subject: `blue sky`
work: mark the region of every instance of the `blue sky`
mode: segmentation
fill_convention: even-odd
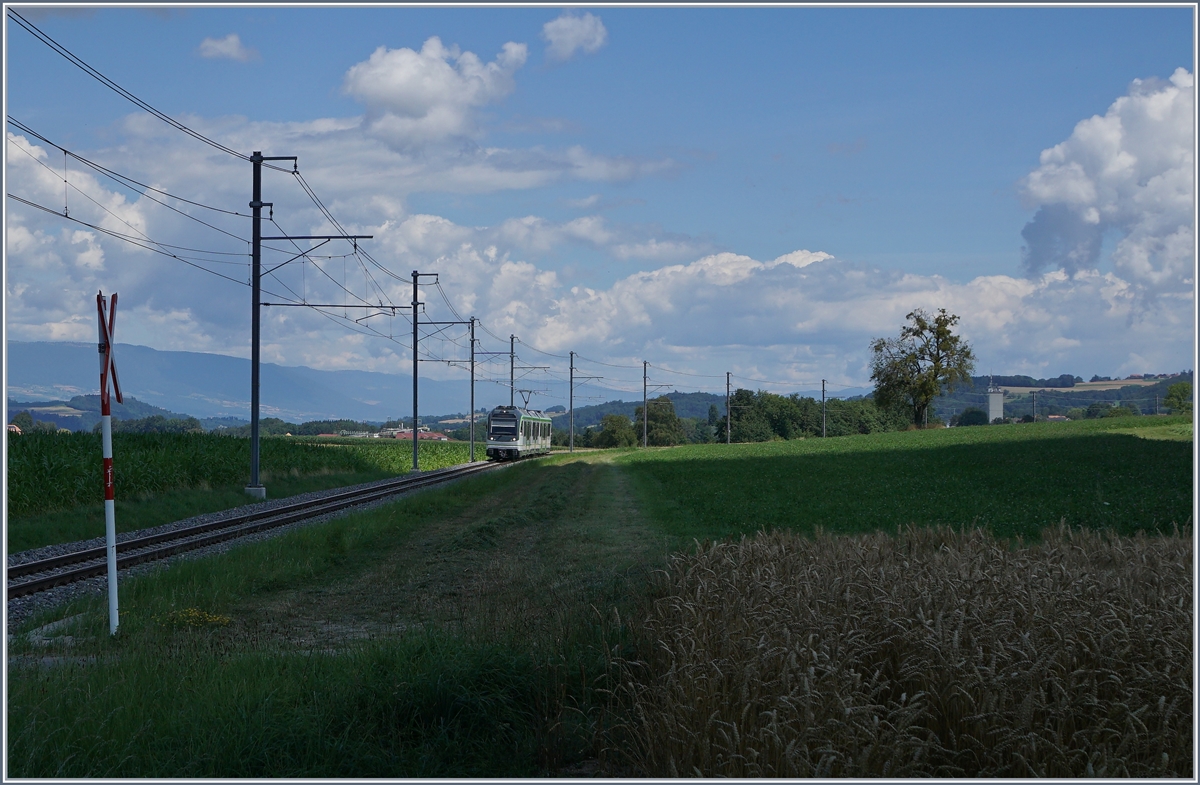
[[[514,331],[533,349],[718,374],[725,370],[800,386],[813,378],[865,384],[869,338],[897,332],[907,309],[945,307],[961,313],[984,370],[1041,375],[1167,371],[1191,366],[1194,338],[1194,140],[1178,119],[1193,102],[1194,25],[1192,8],[319,8],[96,9],[88,13],[29,14],[29,20],[93,66],[153,105],[237,149],[301,155],[301,170],[342,221],[378,238],[371,253],[397,273],[436,268],[460,312],[474,311],[500,336]],[[122,264],[117,240],[64,234],[63,221],[10,203],[6,272],[10,338],[91,340],[62,292],[124,287],[130,294],[130,334],[149,346],[248,354],[241,294],[161,257]],[[249,167],[137,116],[137,111],[11,23],[7,26],[7,111],[48,138],[115,169],[179,194],[240,210],[248,199]],[[288,316],[272,326],[272,358],[285,364],[390,369],[406,354],[401,345],[357,336],[327,319]],[[162,218],[127,192],[124,205],[156,241],[216,248],[201,232]],[[292,183],[267,179],[281,221],[294,233],[321,226]],[[1118,182],[1101,158],[1125,153],[1141,168]],[[405,63],[442,67],[431,99]],[[9,186],[24,182],[30,158],[6,149]],[[461,53],[473,53],[492,80],[470,87]],[[202,45],[234,34],[242,48],[219,56],[203,56]],[[1155,162],[1137,150],[1176,149],[1185,135],[1187,150]],[[1077,164],[1091,185],[1083,198],[1068,175]],[[1097,116],[1109,142],[1077,128]],[[1154,106],[1159,94],[1176,104],[1165,120]],[[1059,144],[1065,152],[1050,163],[1039,157]],[[1100,252],[1064,253],[1097,242]],[[450,54],[427,49],[435,35]],[[14,241],[13,223],[30,235]]]

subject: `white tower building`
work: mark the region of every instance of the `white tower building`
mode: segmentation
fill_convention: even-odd
[[[994,422],[996,419],[1004,417],[1003,403],[1005,394],[1003,388],[995,385],[989,379],[988,398],[988,419],[989,423]]]

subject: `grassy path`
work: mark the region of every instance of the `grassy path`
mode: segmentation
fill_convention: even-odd
[[[513,467],[513,482],[502,483],[495,493],[429,522],[393,547],[360,557],[317,585],[295,586],[265,595],[255,594],[232,609],[236,629],[277,640],[286,647],[335,649],[355,640],[402,632],[431,624],[478,641],[517,640],[544,634],[564,634],[565,611],[616,600],[628,592],[627,582],[643,578],[647,564],[662,562],[669,548],[665,540],[654,536],[637,508],[627,476],[608,461],[579,461],[544,467]]]

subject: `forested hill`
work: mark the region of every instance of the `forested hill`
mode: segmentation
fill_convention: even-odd
[[[100,396],[94,395],[77,395],[68,400],[55,400],[20,402],[8,397],[7,402],[9,422],[18,413],[28,410],[34,420],[53,423],[58,427],[73,430],[90,430],[101,418]],[[190,415],[177,413],[138,400],[131,396],[124,396],[124,403],[118,403],[114,395],[111,399],[111,414],[115,420],[130,420],[158,416],[168,419],[186,419]]]
[[[672,401],[677,417],[708,420],[710,406],[716,405],[721,417],[725,415],[725,399],[723,395],[697,392],[693,393],[685,393],[676,391],[664,394]],[[633,418],[637,408],[641,406],[641,401],[610,401],[605,403],[575,408],[574,422],[577,429],[600,424],[604,416],[611,414],[620,414]],[[564,412],[552,413],[556,427],[566,427],[568,414]],[[660,397],[662,392],[650,397]]]

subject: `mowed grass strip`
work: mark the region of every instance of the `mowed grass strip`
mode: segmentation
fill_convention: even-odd
[[[662,565],[665,553],[635,517],[622,519],[612,503],[620,480],[611,466],[529,464],[489,472],[370,511],[347,516],[122,582],[122,631],[108,639],[103,598],[84,601],[22,624],[9,648],[8,774],[32,777],[522,777],[550,773],[599,754],[608,720],[603,687],[606,640],[621,641],[621,629],[605,632],[599,608],[624,607],[627,598],[639,596],[640,565]],[[21,636],[25,629],[79,613],[44,646]]]
[[[626,453],[618,459],[630,470],[647,513],[668,532],[681,537],[722,538],[778,527],[811,534],[818,526],[835,533],[861,533],[905,524],[985,527],[997,536],[1036,539],[1043,528],[1060,522],[1129,534],[1139,531],[1169,531],[1190,521],[1192,508],[1192,443],[1179,437],[1190,432],[1191,418],[1126,417],[1092,421],[973,427],[736,445],[700,445]],[[1128,432],[1142,428],[1152,437],[1174,434],[1173,438],[1135,438]]]
[[[1191,533],[1129,537],[1065,528],[1048,530],[1039,545],[1014,548],[977,528],[964,532],[945,527],[908,527],[902,533],[804,537],[783,530],[733,542],[710,543],[672,559],[661,598],[634,636],[642,658],[619,661],[638,762],[648,776],[757,777],[1193,777],[1193,553]]]
[[[249,440],[209,434],[114,434],[114,475],[118,532],[147,528],[204,513],[227,509],[254,501],[242,491],[249,478]],[[32,433],[8,437],[8,548],[13,551],[103,536],[103,485],[100,438],[98,434]],[[261,441],[260,474],[271,498],[367,482],[411,471],[411,443],[380,439],[312,439],[266,438]],[[419,444],[422,470],[430,470],[467,462],[468,444],[427,442]]]

